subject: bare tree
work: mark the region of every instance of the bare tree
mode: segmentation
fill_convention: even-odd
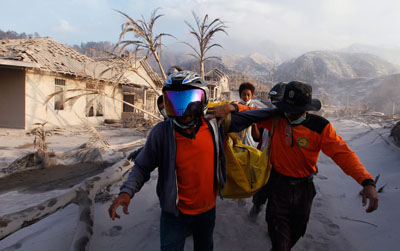
[[[147,52],[148,56],[150,52],[153,55],[157,63],[163,79],[164,80],[166,79],[166,75],[161,63],[160,58],[160,53],[162,44],[160,39],[164,36],[168,36],[175,37],[171,35],[166,33],[161,33],[156,36],[153,32],[154,25],[158,18],[162,17],[164,15],[157,15],[158,8],[152,12],[150,20],[146,21],[142,15],[142,19],[136,20],[133,19],[129,16],[121,11],[115,10],[124,16],[129,20],[123,24],[118,45],[122,45],[121,50],[123,50],[129,45],[135,45],[144,48]],[[137,40],[123,40],[128,33],[133,33]]]
[[[218,43],[210,44],[212,40],[216,33],[222,32],[228,35],[225,29],[228,27],[224,25],[224,22],[219,19],[214,19],[213,21],[209,22],[208,18],[208,14],[205,15],[202,21],[199,18],[193,11],[192,13],[196,23],[196,27],[193,27],[189,22],[185,21],[189,28],[189,33],[195,37],[199,46],[198,50],[188,42],[182,42],[192,48],[195,53],[188,54],[199,60],[200,70],[201,77],[204,78],[204,64],[205,60],[213,58],[220,59],[215,56],[206,57],[206,53],[213,47],[223,47]]]

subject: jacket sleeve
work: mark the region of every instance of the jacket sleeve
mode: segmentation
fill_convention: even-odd
[[[134,162],[135,163],[129,175],[127,180],[123,183],[120,189],[120,193],[128,193],[132,199],[133,195],[140,190],[146,181],[150,180],[150,173],[157,167],[158,159],[157,149],[160,142],[160,137],[159,128],[157,126],[153,128],[148,137],[144,147],[140,152],[136,158]]]
[[[371,175],[362,164],[357,155],[350,149],[345,141],[341,137],[336,134],[336,132],[329,122],[322,132],[321,150],[333,160],[345,173],[353,178],[360,184],[367,179],[372,179]]]
[[[245,105],[240,104],[236,104],[238,108],[238,112],[241,112],[250,110],[261,109],[258,107],[252,107]]]
[[[277,114],[275,109],[267,108],[262,108],[260,109],[254,109],[242,112],[236,113],[232,113],[231,116],[231,123],[229,128],[229,132],[239,132],[250,126],[251,124],[256,123],[267,120]]]

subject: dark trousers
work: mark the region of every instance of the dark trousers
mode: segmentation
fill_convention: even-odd
[[[260,206],[266,203],[267,200],[269,195],[270,189],[268,183],[265,185],[253,195],[252,201],[254,205]]]
[[[313,199],[316,193],[314,183],[313,185],[312,177],[299,179],[289,177],[281,175],[274,171],[273,171],[269,182],[270,184],[271,193],[268,199],[266,218],[268,225],[268,230],[272,244],[272,250],[277,251],[286,250],[290,250],[295,244],[305,233],[309,218]]]
[[[204,213],[197,215],[189,215],[181,213],[177,216],[164,212],[161,213],[160,226],[160,233],[161,251],[183,251],[184,249],[185,240],[188,230],[192,229],[194,246],[194,251],[208,251],[213,250],[213,234],[215,223],[216,213],[215,206],[214,208]]]

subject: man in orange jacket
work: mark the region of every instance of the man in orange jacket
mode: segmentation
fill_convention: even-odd
[[[269,185],[271,190],[267,205],[266,218],[268,225],[268,230],[274,250],[290,250],[305,233],[313,199],[316,194],[312,176],[317,172],[316,164],[321,150],[332,159],[345,173],[349,175],[364,187],[362,193],[362,202],[364,206],[369,198],[369,203],[366,212],[372,212],[378,208],[378,198],[373,179],[362,164],[357,156],[340,136],[338,136],[329,121],[317,115],[307,113],[307,111],[318,111],[321,107],[320,101],[312,98],[312,86],[306,83],[297,81],[293,81],[287,84],[282,100],[275,104],[281,113],[280,118],[276,126],[271,145],[271,162],[273,167],[269,181]],[[235,111],[234,106],[227,105],[223,107],[210,108],[209,112],[222,117],[229,111]],[[271,131],[274,117],[257,124]],[[244,111],[242,115],[247,116],[256,111]]]

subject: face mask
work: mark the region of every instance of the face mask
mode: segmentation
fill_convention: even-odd
[[[168,116],[164,108],[160,110],[161,115],[165,118],[163,119],[168,119]]]
[[[271,99],[272,108],[277,108],[276,105],[276,103],[280,102],[278,101],[272,101]]]
[[[290,124],[295,125],[301,124],[304,120],[305,122],[306,117],[306,113],[294,121],[291,121]]]
[[[194,119],[190,122],[187,124],[182,124],[178,122],[174,117],[173,120],[173,121],[175,125],[183,129],[186,129],[194,125],[195,123],[195,119]]]
[[[251,101],[251,99],[246,102],[242,99],[240,99],[239,103],[245,105],[249,105]]]

